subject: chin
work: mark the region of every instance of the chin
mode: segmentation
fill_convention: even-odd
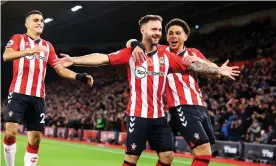
[[[159,40],[155,41],[152,41],[153,46],[154,45],[157,45],[159,42]]]
[[[170,48],[173,50],[177,50],[178,46],[174,46],[170,45]]]
[[[44,31],[42,30],[37,30],[35,32],[38,34],[40,34]]]

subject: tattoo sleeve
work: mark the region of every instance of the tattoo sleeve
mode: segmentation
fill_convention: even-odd
[[[219,68],[213,67],[211,67],[204,63],[197,61],[193,63],[192,62],[191,66],[190,66],[186,69],[189,71],[193,71],[198,73],[207,74],[218,74]]]

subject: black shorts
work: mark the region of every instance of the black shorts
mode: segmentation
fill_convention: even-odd
[[[8,99],[8,103],[6,108],[5,117],[5,121],[8,122],[21,123],[23,119],[25,126],[26,126],[28,131],[42,131],[44,130],[45,120],[45,102],[43,98],[36,97],[17,93],[10,93]]]
[[[165,117],[161,118],[147,119],[147,118],[127,116],[126,123],[127,128],[126,149],[126,154],[135,155],[140,156],[142,152],[146,149],[147,140],[152,150],[155,150],[157,153],[169,151],[173,151],[173,136],[170,128]]]
[[[198,146],[203,144],[206,143],[214,144],[215,142],[215,138],[212,125],[211,120],[208,114],[208,110],[205,107],[196,105],[181,105],[179,106],[170,108],[169,110],[171,115],[171,127],[176,131],[180,132],[189,145],[191,149],[193,149]]]

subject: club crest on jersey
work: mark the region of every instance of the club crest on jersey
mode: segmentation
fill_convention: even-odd
[[[165,64],[165,60],[164,57],[160,57],[159,59],[160,65],[164,65]]]
[[[30,46],[30,43],[29,42],[25,42],[25,46]]]
[[[147,62],[148,66],[153,66],[153,62],[152,58],[147,58]]]

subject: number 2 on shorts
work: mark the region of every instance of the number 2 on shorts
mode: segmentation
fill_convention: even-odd
[[[42,113],[41,112],[40,117],[42,117],[42,119],[40,123],[45,123],[45,115],[46,114]]]

